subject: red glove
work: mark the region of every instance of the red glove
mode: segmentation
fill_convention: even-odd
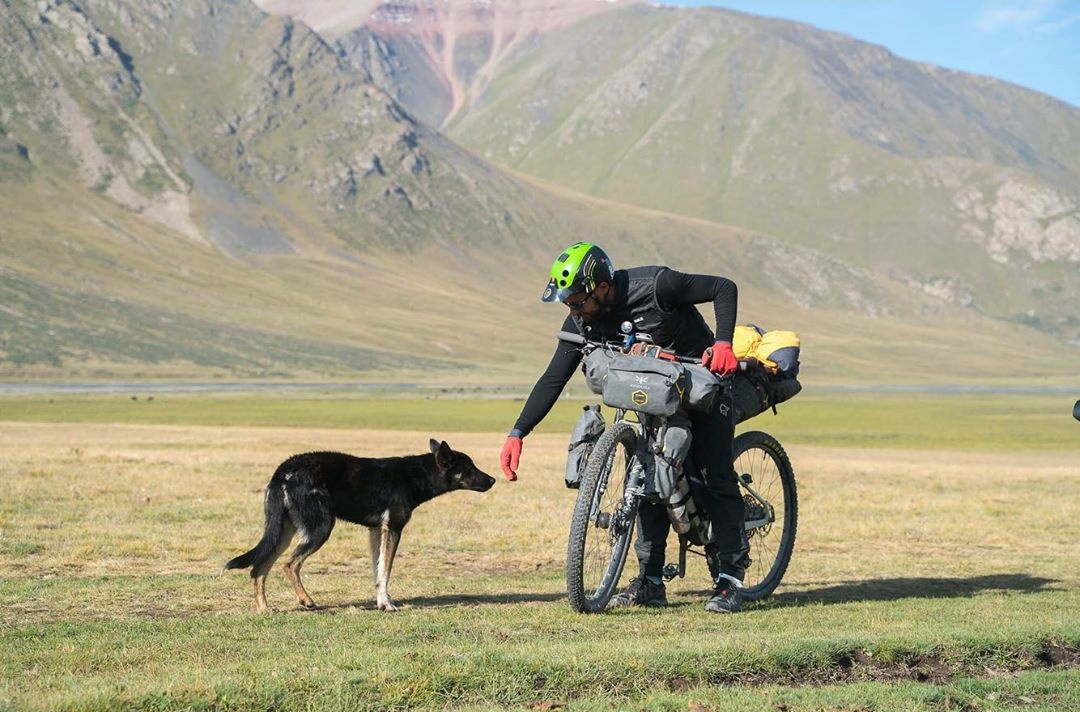
[[[511,481],[515,481],[517,477],[516,471],[518,467],[522,449],[522,438],[515,436],[509,436],[506,441],[501,452],[500,461],[503,472],[507,480]]]
[[[738,367],[738,360],[733,352],[731,343],[724,341],[717,341],[714,346],[706,349],[702,356],[701,363],[712,373],[723,376],[734,373]]]

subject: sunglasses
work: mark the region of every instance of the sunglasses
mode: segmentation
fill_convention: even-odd
[[[580,300],[573,302],[567,301],[563,303],[572,311],[579,312],[583,310],[588,302],[595,299],[594,293],[586,293],[586,295]]]

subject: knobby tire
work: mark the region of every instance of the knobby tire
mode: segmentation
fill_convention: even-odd
[[[598,612],[604,610],[618,585],[626,559],[636,519],[638,500],[634,499],[630,507],[623,505],[630,465],[637,446],[638,433],[630,423],[616,422],[598,438],[586,463],[572,517],[567,553],[567,593],[571,607],[578,612]],[[613,530],[614,518],[606,528],[597,525],[597,512],[610,516],[618,512],[618,528]],[[600,564],[598,572],[594,572],[591,565],[593,559]],[[595,548],[595,555],[590,556],[590,548]],[[613,472],[613,466],[622,471]]]
[[[747,600],[760,600],[770,595],[780,582],[789,564],[794,548],[797,525],[797,492],[793,468],[785,450],[775,438],[761,431],[750,431],[738,435],[734,442],[734,462],[737,475],[750,474],[753,479],[751,486],[776,509],[776,520],[766,528],[748,532],[751,562],[744,580],[743,598]],[[744,492],[748,507],[748,520],[752,497]]]

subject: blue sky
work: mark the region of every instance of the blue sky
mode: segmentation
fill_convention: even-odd
[[[711,5],[778,18],[789,19],[848,34],[859,39],[882,45],[900,57],[995,77],[1041,91],[1080,107],[1080,0],[668,0],[664,4],[691,6]]]

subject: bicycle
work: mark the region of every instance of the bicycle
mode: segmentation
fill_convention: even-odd
[[[665,580],[685,576],[687,552],[705,556],[691,547],[704,547],[711,539],[711,525],[706,513],[693,501],[690,472],[679,472],[667,496],[657,497],[655,459],[662,450],[673,415],[657,415],[620,401],[613,405],[606,396],[604,403],[615,408],[614,420],[593,444],[585,462],[572,517],[567,552],[567,593],[571,607],[578,612],[598,612],[604,610],[618,585],[627,557],[640,503],[647,496],[665,502],[680,543],[678,563],[664,566]],[[750,546],[751,563],[744,579],[743,598],[750,601],[763,599],[775,590],[787,569],[794,548],[797,520],[797,491],[792,465],[781,443],[763,431],[747,431],[734,438],[734,464],[746,505],[745,527]],[[630,333],[632,325],[623,324],[625,338],[620,342],[597,342],[569,332],[559,332],[558,339],[577,345],[588,358],[594,352],[626,356],[636,350],[638,358],[679,363],[696,378],[711,377],[719,389],[730,390],[734,377],[714,377],[692,359],[683,358],[652,345],[647,335]],[[740,361],[740,369],[754,369],[752,362]],[[689,390],[684,381],[681,397]]]

